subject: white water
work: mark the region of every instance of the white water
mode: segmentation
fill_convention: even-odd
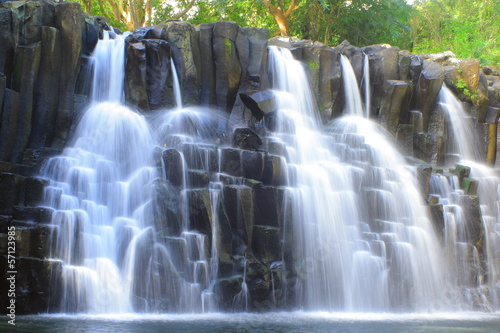
[[[468,230],[475,221],[456,213],[456,209],[461,209],[460,195],[464,195],[459,184],[446,191],[441,191],[441,201],[451,200],[456,208],[452,213],[446,214],[446,220],[451,219],[462,231],[446,232],[458,235],[455,241],[455,247],[460,246],[463,251],[454,251],[464,258],[470,257],[469,253],[471,248],[473,253],[483,251],[486,256],[487,271],[483,280],[482,274],[478,274],[477,283],[473,287],[472,292],[484,302],[487,309],[490,305],[486,298],[491,299],[491,307],[496,310],[500,309],[500,255],[497,250],[500,246],[500,215],[499,211],[500,203],[500,179],[497,171],[483,164],[485,158],[480,152],[478,138],[474,126],[473,118],[466,112],[460,100],[443,84],[439,96],[439,103],[448,114],[451,133],[452,146],[460,156],[460,163],[471,168],[470,177],[478,181],[478,195],[480,200],[483,223],[485,234],[484,248],[477,249],[468,237]],[[480,265],[475,263],[476,267]]]
[[[306,310],[383,311],[430,311],[443,305],[448,280],[442,255],[410,170],[377,126],[364,118],[358,85],[348,59],[342,56],[347,113],[354,115],[344,118],[333,124],[331,130],[333,138],[322,133],[309,86],[301,64],[295,61],[288,50],[270,47],[270,67],[277,92],[281,126],[275,135],[287,145],[291,178],[287,193],[292,201],[294,245],[294,263],[285,263],[297,272],[296,291],[298,302]]]

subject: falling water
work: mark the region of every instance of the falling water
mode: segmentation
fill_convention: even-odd
[[[365,97],[365,118],[369,118],[370,116],[371,97],[370,82],[370,73],[369,62],[369,58],[367,54],[364,54],[364,58],[363,77],[363,81]]]
[[[182,109],[183,105],[182,104],[182,96],[179,81],[174,61],[171,58],[171,68],[173,84],[174,95],[176,104],[177,109]]]
[[[315,111],[314,102],[301,64],[295,61],[288,50],[270,47],[270,69],[277,92],[281,126],[275,135],[287,145],[288,163],[291,177],[287,193],[292,203],[294,246],[294,262],[286,264],[297,273],[296,293],[299,302],[305,309],[357,311],[387,311],[432,310],[442,305],[448,280],[443,258],[412,174],[392,145],[377,126],[364,118],[358,86],[348,59],[342,56],[344,82],[348,113],[353,114],[334,123],[330,128],[330,135],[323,134]]]
[[[484,248],[477,249],[471,242],[468,229],[473,228],[475,222],[466,216],[462,216],[455,211],[446,215],[447,220],[450,216],[457,225],[464,230],[462,238],[457,240],[457,246],[462,246],[467,251],[485,251],[487,266],[486,279],[482,282],[480,269],[476,269],[477,283],[473,285],[480,297],[485,294],[483,287],[488,287],[492,305],[494,309],[500,309],[500,256],[496,250],[500,245],[500,237],[498,233],[500,229],[499,212],[500,196],[499,192],[500,186],[500,179],[496,171],[481,162],[485,159],[481,155],[479,147],[481,146],[478,141],[474,126],[473,118],[466,112],[460,100],[443,84],[439,96],[439,103],[448,114],[450,127],[452,134],[451,138],[453,147],[460,156],[460,164],[471,167],[470,178],[478,182],[477,194],[480,200],[485,237]],[[447,191],[441,191],[440,197],[445,200],[451,200],[457,209],[461,209],[461,198],[464,194],[460,184],[457,184]],[[461,256],[471,257],[467,253]],[[458,192],[459,199],[452,200],[457,196]],[[482,296],[484,303],[489,304]],[[480,265],[476,263],[472,267]]]

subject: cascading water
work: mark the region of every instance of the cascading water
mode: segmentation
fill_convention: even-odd
[[[493,169],[481,163],[484,159],[481,155],[474,126],[473,119],[469,116],[458,98],[443,84],[439,96],[439,104],[448,115],[451,133],[451,145],[460,157],[460,164],[470,167],[470,178],[478,182],[477,193],[480,199],[482,217],[485,234],[484,248],[477,248],[475,244],[470,238],[471,229],[477,221],[473,221],[462,213],[462,200],[464,193],[456,176],[451,175],[447,177],[434,175],[433,181],[436,185],[433,193],[437,194],[445,209],[446,234],[454,239],[448,243],[453,247],[459,268],[458,275],[469,279],[462,282],[474,299],[480,298],[481,302],[487,309],[490,305],[495,309],[499,309],[500,303],[500,256],[496,250],[500,245],[500,237],[498,233],[500,226],[498,209],[500,201],[499,193],[500,179]],[[486,258],[486,275],[484,280],[479,259],[479,251],[484,251]],[[463,272],[464,267],[472,267],[473,272]]]
[[[49,160],[43,170],[43,176],[51,180],[45,194],[46,205],[55,209],[53,216],[54,233],[52,258],[63,263],[61,302],[61,312],[114,313],[137,311],[153,312],[158,311],[180,312],[201,311],[201,292],[208,284],[206,237],[187,230],[181,232],[181,253],[186,254],[185,258],[172,257],[170,252],[172,241],[156,233],[155,207],[157,200],[154,193],[163,187],[153,160],[155,141],[144,118],[122,105],[124,70],[124,37],[119,36],[115,39],[106,38],[98,43],[93,57],[94,69],[93,101],[76,128],[74,145],[65,149],[62,155]]]
[[[449,282],[445,263],[412,174],[401,157],[375,124],[364,118],[359,89],[348,58],[342,57],[347,110],[350,115],[337,121],[329,128],[330,135],[323,134],[321,129],[302,64],[294,60],[289,50],[270,47],[270,68],[278,98],[279,128],[274,135],[287,144],[288,161],[290,177],[287,192],[292,207],[294,244],[293,260],[285,264],[298,275],[295,291],[298,304],[309,310],[380,311],[424,311],[442,308]]]

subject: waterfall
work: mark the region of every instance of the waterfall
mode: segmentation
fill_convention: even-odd
[[[461,101],[443,84],[439,96],[439,104],[448,115],[451,134],[451,146],[460,157],[460,163],[471,168],[469,179],[477,182],[477,194],[480,200],[483,227],[485,231],[484,248],[476,248],[476,244],[470,237],[471,229],[477,228],[471,218],[460,213],[463,205],[464,192],[457,180],[452,182],[454,186],[440,190],[436,189],[433,193],[438,195],[446,210],[445,218],[447,234],[452,234],[455,239],[449,243],[454,247],[462,249],[454,251],[459,260],[457,265],[461,266],[459,273],[470,280],[462,284],[466,286],[476,299],[480,299],[487,309],[490,302],[484,299],[491,299],[491,306],[496,310],[500,308],[500,256],[496,250],[500,245],[500,237],[498,233],[500,226],[499,218],[500,214],[498,209],[500,202],[500,179],[495,171],[481,162],[485,159],[481,155],[479,147],[481,147],[475,131],[473,119],[465,110]],[[479,251],[484,252],[486,259],[486,276],[483,280],[478,255]],[[470,263],[471,251],[474,261]],[[447,178],[457,178],[452,175]]]
[[[368,118],[370,117],[371,95],[370,86],[370,73],[369,62],[369,58],[367,54],[364,54],[364,58],[363,77],[363,81],[365,97],[365,117]]]
[[[445,261],[414,180],[415,176],[378,126],[363,117],[363,110],[358,86],[348,58],[342,57],[347,114],[352,114],[333,123],[325,133],[316,115],[315,105],[302,65],[294,60],[289,50],[270,47],[269,66],[278,98],[279,126],[274,135],[287,144],[288,161],[290,178],[287,190],[292,209],[292,229],[294,245],[293,262],[286,262],[287,267],[298,275],[295,290],[300,306],[309,310],[378,311],[430,311],[443,306],[449,281]]]
[[[172,58],[171,63],[171,67],[173,86],[174,94],[175,98],[176,106],[178,109],[182,109],[183,105],[182,104],[182,98],[179,80],[174,62]]]

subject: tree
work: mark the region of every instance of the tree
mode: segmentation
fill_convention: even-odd
[[[140,27],[151,24],[153,20],[153,15],[160,12],[165,14],[166,11],[171,19],[178,19],[185,15],[196,3],[196,0],[186,0],[172,1],[164,0],[160,1],[156,0],[105,0],[101,1],[83,0],[78,0],[84,7],[86,13],[90,15],[97,15],[104,16],[110,19],[112,25],[119,28],[129,30],[135,30]]]
[[[296,9],[298,9],[300,5],[300,0],[291,0],[288,5],[285,4],[285,0],[262,0],[262,2],[272,16],[275,20],[279,28],[280,34],[283,36],[290,36],[290,32],[288,19]]]
[[[461,58],[479,58],[483,64],[491,64],[500,63],[500,45],[497,40],[500,33],[500,0],[428,0],[415,3],[416,12],[411,21],[412,37],[414,44],[413,52],[437,52],[450,50]]]

